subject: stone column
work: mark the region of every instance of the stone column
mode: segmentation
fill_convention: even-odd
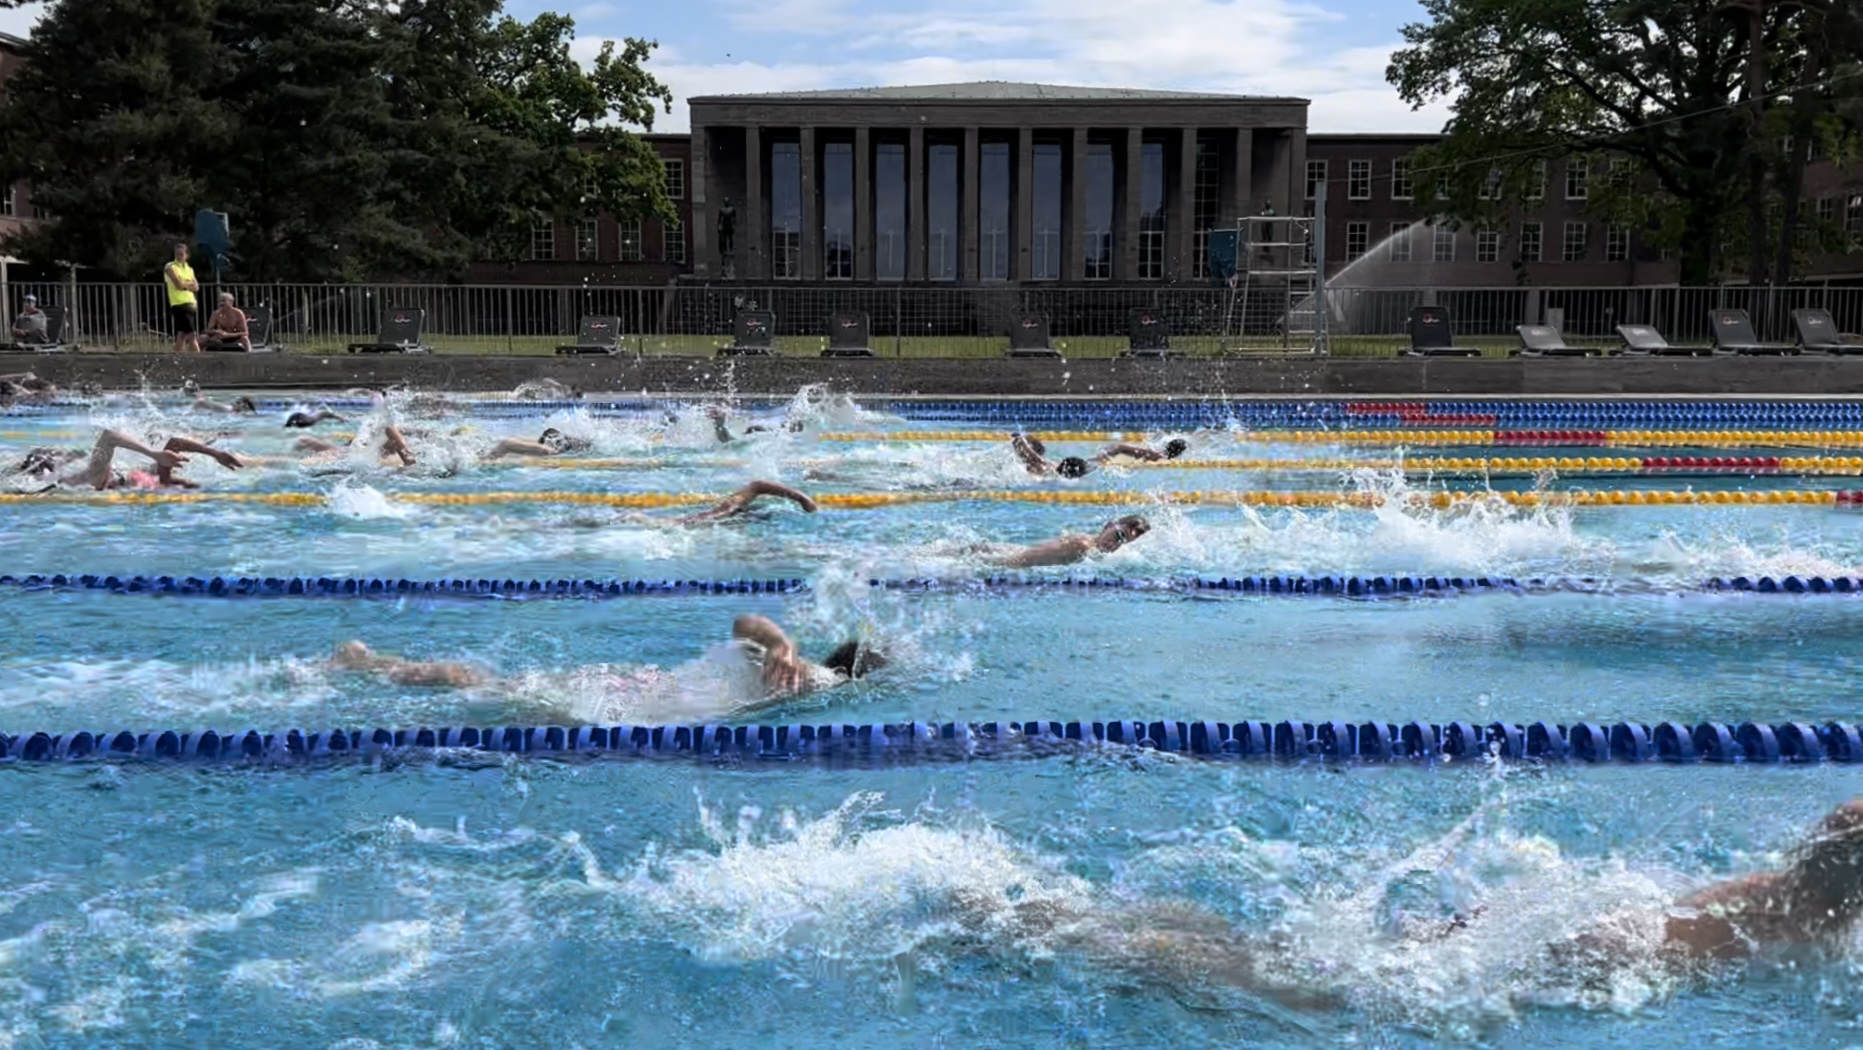
[[[925,280],[926,244],[925,240],[926,178],[926,156],[923,126],[913,125],[909,130],[907,185],[908,200],[907,261],[907,277],[909,281],[917,282]]]
[[[872,206],[871,155],[870,131],[866,126],[855,128],[854,153],[854,219],[853,230],[855,239],[854,262],[854,278],[866,282],[873,278],[873,233],[874,227]]]
[[[805,126],[799,129],[800,183],[802,206],[802,226],[800,242],[801,276],[804,280],[819,280],[822,274],[821,255],[822,230],[817,173],[817,146],[814,126]]]
[[[742,199],[734,201],[738,217],[735,235],[735,274],[740,279],[766,280],[770,273],[766,248],[770,233],[766,219],[765,194],[762,176],[764,153],[759,126],[749,125],[744,128],[744,179]]]
[[[1180,130],[1181,135],[1175,201],[1170,204],[1167,214],[1168,222],[1167,275],[1175,280],[1188,281],[1193,279],[1196,271],[1195,232],[1197,140],[1198,128],[1187,127]]]
[[[960,215],[961,244],[960,257],[960,279],[966,283],[976,283],[979,275],[978,213],[979,201],[980,147],[978,126],[964,128],[960,173],[961,192]]]
[[[1257,186],[1252,214],[1260,214],[1265,201],[1271,201],[1276,215],[1283,216],[1297,214],[1304,203],[1304,170],[1300,172],[1300,187],[1295,187],[1295,173],[1292,169],[1291,135],[1287,129],[1275,129],[1272,133],[1270,158],[1264,186]],[[1286,240],[1285,231],[1277,225],[1275,240]]]
[[[1014,279],[1022,283],[1030,280],[1032,271],[1033,217],[1033,128],[1025,126],[1017,129],[1018,155],[1015,179],[1015,212],[1012,224],[1015,262],[1013,272]]]
[[[1250,205],[1253,194],[1252,174],[1253,154],[1253,131],[1249,128],[1236,129],[1233,140],[1224,163],[1224,176],[1221,182],[1221,207],[1218,219],[1220,227],[1233,227],[1237,219],[1244,214],[1256,214],[1259,210],[1259,200]]]
[[[1141,201],[1143,128],[1127,128],[1120,198],[1121,203],[1116,247],[1115,278],[1121,281],[1135,281],[1139,279],[1139,238]]]
[[[689,198],[691,228],[688,232],[690,237],[690,258],[695,276],[710,276],[719,272],[719,263],[713,252],[713,235],[709,205],[712,166],[709,151],[710,137],[705,126],[696,126],[691,129],[686,191]]]
[[[1288,179],[1289,207],[1287,214],[1303,214],[1306,203],[1307,130],[1303,127],[1294,127],[1286,133],[1289,172]],[[1329,200],[1344,200],[1348,196],[1342,183],[1338,193],[1328,192]]]
[[[1064,221],[1066,235],[1063,239],[1064,266],[1062,271],[1066,281],[1077,282],[1084,279],[1087,230],[1086,202],[1087,156],[1089,146],[1088,127],[1074,127],[1068,161],[1069,175],[1067,213]]]

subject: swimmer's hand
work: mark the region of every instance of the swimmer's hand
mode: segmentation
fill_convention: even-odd
[[[207,454],[223,467],[232,470],[242,469],[244,463],[237,455],[223,450],[215,449],[210,449]]]
[[[796,502],[806,513],[813,514],[817,512],[818,506],[814,500],[806,495],[802,495]]]
[[[158,450],[153,453],[150,458],[153,465],[159,470],[171,471],[185,465],[189,462],[187,458],[181,454],[165,450]]]
[[[807,673],[800,661],[772,659],[767,659],[763,667],[762,684],[767,694],[773,696],[788,695],[801,692],[807,681]]]

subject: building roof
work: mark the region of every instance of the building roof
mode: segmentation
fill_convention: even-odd
[[[1121,100],[1219,102],[1256,101],[1306,102],[1302,99],[1126,88],[1069,86],[1000,81],[977,81],[934,85],[873,87],[731,95],[700,96],[688,100],[692,103],[766,101],[875,102],[1026,102],[1049,101],[1076,102]]]
[[[0,47],[9,50],[16,52],[20,51],[26,47],[28,43],[27,39],[8,33],[0,32]]]

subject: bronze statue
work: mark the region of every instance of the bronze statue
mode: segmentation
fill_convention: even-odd
[[[731,199],[727,197],[722,200],[717,217],[716,229],[719,256],[730,259],[734,254],[734,239],[736,220],[736,213]]]

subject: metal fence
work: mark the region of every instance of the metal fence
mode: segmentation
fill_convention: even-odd
[[[1024,311],[1044,316],[1058,345],[1086,355],[1123,349],[1131,311],[1144,310],[1163,320],[1174,340],[1188,349],[1224,349],[1251,342],[1277,346],[1290,309],[1285,289],[1256,286],[1243,295],[1226,287],[1160,285],[1053,288],[1014,286],[537,287],[533,286],[226,284],[242,307],[266,306],[272,311],[274,340],[289,349],[326,350],[375,339],[385,312],[413,307],[427,311],[426,340],[439,351],[544,353],[575,336],[582,315],[618,315],[630,348],[647,352],[704,352],[731,342],[734,320],[741,309],[760,308],[774,313],[779,344],[802,352],[824,343],[830,316],[854,310],[869,315],[872,347],[880,354],[921,355],[991,353],[1005,347],[1012,319]],[[1613,341],[1617,324],[1653,324],[1675,343],[1706,339],[1710,309],[1746,309],[1764,341],[1791,341],[1793,309],[1812,307],[1829,310],[1841,332],[1863,332],[1863,287],[1817,285],[1776,288],[1717,287],[1585,288],[1329,288],[1326,307],[1334,347],[1402,345],[1411,309],[1427,303],[1448,312],[1459,339],[1511,343],[1517,325],[1552,323],[1571,340]],[[64,310],[66,338],[92,349],[159,350],[173,338],[161,284],[15,283],[0,287],[10,317],[27,293]],[[211,290],[203,297],[202,312],[212,309]]]

